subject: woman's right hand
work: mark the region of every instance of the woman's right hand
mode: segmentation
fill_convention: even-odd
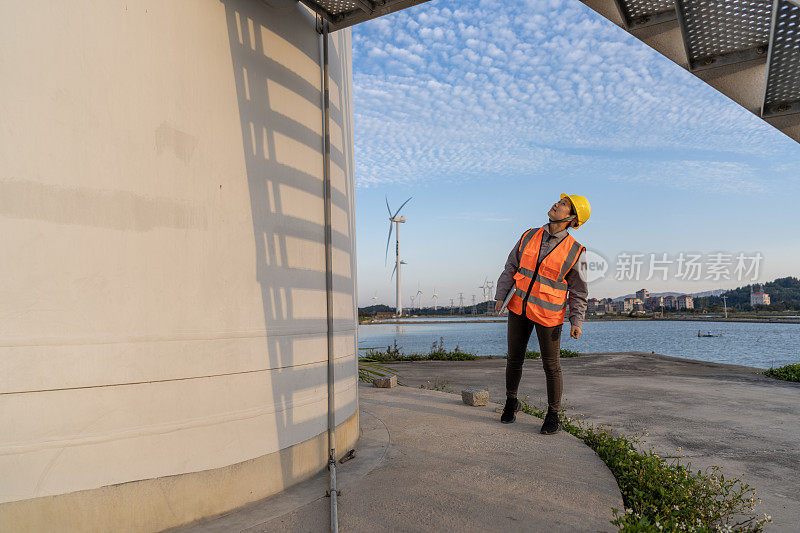
[[[498,313],[499,313],[502,307],[503,303],[502,301],[498,300],[496,300],[495,307],[495,312]]]

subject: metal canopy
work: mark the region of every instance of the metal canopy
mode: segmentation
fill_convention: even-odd
[[[585,4],[672,60],[687,69],[701,79],[796,140],[800,142],[800,0],[580,0]]]
[[[795,113],[800,113],[800,6],[787,0],[777,1],[774,7],[769,45],[769,55],[764,103],[762,109],[762,117],[774,116]]]
[[[675,5],[673,0],[615,0],[616,6],[625,23],[626,28],[643,27],[676,19]]]
[[[717,66],[721,64],[766,57],[772,11],[770,2],[761,0],[716,1],[677,0],[675,4],[685,43],[690,66],[692,70]]]
[[[429,1],[430,0],[298,0],[329,23],[330,31],[335,31],[369,20]]]

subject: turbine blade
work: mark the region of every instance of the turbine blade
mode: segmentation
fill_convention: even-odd
[[[391,210],[389,206],[388,199],[388,197],[385,197],[387,209],[388,211],[389,217],[392,218]]]
[[[413,197],[411,197],[408,199],[402,204],[401,205],[392,217],[393,218],[397,216],[397,215],[400,211]]]
[[[397,269],[397,263],[395,263],[395,266],[392,272],[390,279],[393,279],[396,271]]]
[[[385,256],[385,265],[387,264],[388,258],[388,250],[391,239],[393,227],[393,223],[391,222],[390,221],[389,231],[387,241]]]

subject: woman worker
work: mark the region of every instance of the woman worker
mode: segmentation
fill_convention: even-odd
[[[584,196],[561,194],[561,199],[551,207],[548,213],[549,222],[541,227],[527,230],[509,254],[505,267],[497,282],[495,311],[499,312],[507,295],[513,290],[507,305],[509,311],[507,335],[508,353],[506,372],[506,402],[501,418],[502,423],[513,423],[521,406],[517,396],[527,346],[532,330],[536,329],[547,385],[548,411],[541,429],[542,434],[553,434],[559,430],[559,414],[562,391],[562,377],[559,358],[562,325],[569,303],[570,336],[576,339],[580,338],[587,302],[587,294],[585,248],[568,233],[568,227],[577,228],[587,221],[591,212],[590,204]]]

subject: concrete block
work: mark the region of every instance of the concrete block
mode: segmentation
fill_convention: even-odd
[[[397,375],[391,375],[393,376],[373,378],[373,383],[374,387],[383,388],[392,388],[397,386]]]
[[[488,404],[489,394],[487,390],[477,389],[466,389],[462,391],[462,398],[463,402],[467,405],[474,406],[484,406]]]

